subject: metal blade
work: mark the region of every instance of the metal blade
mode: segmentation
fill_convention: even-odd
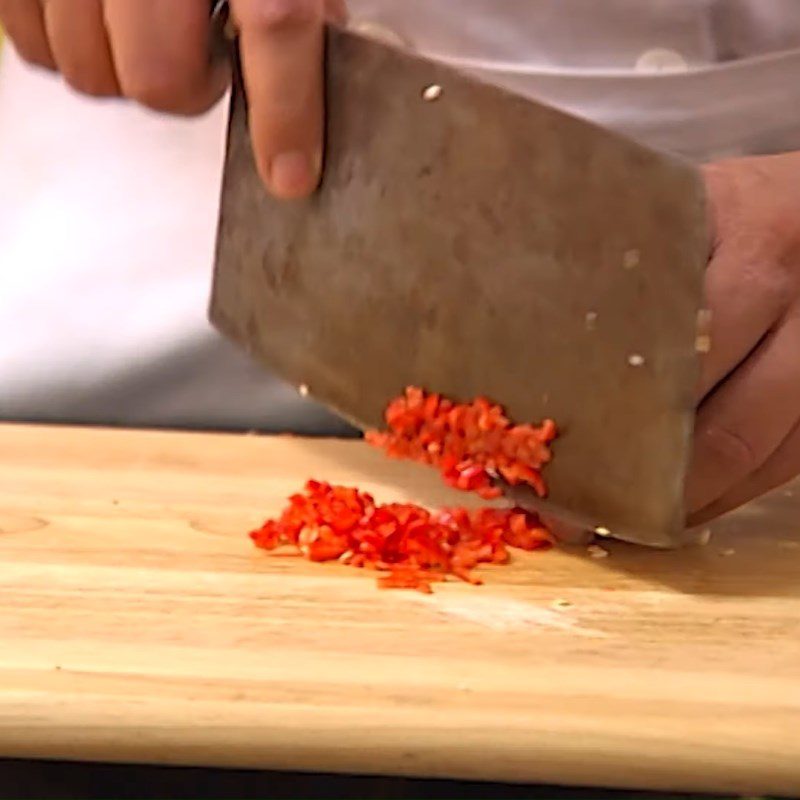
[[[483,394],[503,404],[517,422],[554,417],[562,431],[546,476],[551,490],[547,509],[592,528],[601,526],[619,537],[656,546],[676,545],[684,526],[683,489],[693,417],[693,393],[697,377],[696,330],[708,246],[703,185],[695,169],[590,124],[453,71],[348,32],[328,32],[328,102],[327,161],[322,189],[309,201],[285,205],[269,198],[257,177],[247,135],[245,102],[238,90],[233,99],[211,314],[214,325],[264,363],[362,427],[381,426],[385,404],[411,384],[464,400]]]

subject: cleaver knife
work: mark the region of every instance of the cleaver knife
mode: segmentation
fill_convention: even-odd
[[[683,491],[691,440],[703,311],[702,279],[709,251],[704,187],[696,168],[584,121],[452,69],[350,31],[330,27],[327,34],[327,143],[323,180],[317,194],[305,201],[284,204],[269,197],[258,179],[248,139],[246,99],[239,85],[232,97],[210,317],[217,328],[262,363],[362,429],[381,427],[386,404],[412,384],[465,402],[480,394],[502,404],[517,423],[553,418],[561,431],[545,474],[550,491],[546,502],[521,489],[507,491],[515,502],[613,537],[658,547],[677,546],[684,531]]]

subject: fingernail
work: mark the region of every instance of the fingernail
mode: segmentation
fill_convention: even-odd
[[[270,190],[278,197],[288,199],[304,197],[312,192],[317,185],[321,163],[321,156],[315,155],[311,157],[300,151],[291,151],[276,155],[271,162],[269,178]]]

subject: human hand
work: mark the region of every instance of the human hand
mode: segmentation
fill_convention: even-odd
[[[701,525],[783,484],[800,473],[800,152],[783,155],[732,160],[709,165],[705,172],[714,229],[713,252],[706,276],[707,304],[711,311],[711,350],[704,359],[692,465],[687,483],[687,504],[690,525]]]
[[[154,110],[183,115],[199,115],[219,101],[229,84],[229,65],[210,57],[211,20],[209,0],[0,0],[0,21],[22,58],[29,62],[61,73],[68,84],[81,93],[99,97],[124,96]],[[258,170],[269,190],[277,197],[288,199],[306,196],[316,188],[320,176],[323,142],[323,37],[326,18],[342,22],[345,16],[345,0],[230,0],[231,14],[238,30],[243,74],[248,96],[251,133]]]

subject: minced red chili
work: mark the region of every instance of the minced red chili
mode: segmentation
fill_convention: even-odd
[[[484,508],[470,511],[463,508],[430,511],[417,505],[404,503],[378,504],[370,494],[355,489],[312,480],[306,484],[305,492],[291,497],[288,506],[277,520],[270,520],[249,535],[257,546],[270,551],[288,545],[312,561],[338,561],[351,566],[378,570],[387,573],[378,579],[380,588],[411,588],[430,594],[432,583],[453,576],[473,584],[482,583],[472,572],[481,563],[505,564],[509,559],[508,546],[530,551],[549,547],[554,541],[536,514],[525,510]]]
[[[312,480],[307,483],[304,493],[293,495],[281,516],[249,534],[256,546],[270,551],[288,545],[312,561],[338,561],[354,567],[375,569],[385,573],[378,581],[381,588],[409,588],[430,593],[432,583],[453,576],[473,584],[482,583],[472,572],[481,563],[505,564],[509,559],[508,547],[531,551],[551,546],[553,538],[535,513],[522,509],[458,508],[431,511],[414,504],[397,503],[380,505],[367,492]],[[558,434],[554,423],[548,419],[539,426],[512,424],[501,407],[482,397],[463,404],[411,386],[388,406],[385,416],[388,431],[367,433],[367,440],[397,458],[406,458],[436,466],[447,484],[491,499],[501,496],[500,479],[512,485],[528,484],[543,498],[547,491],[541,472],[552,456],[549,446]]]
[[[383,449],[391,457],[408,459],[436,466],[447,484],[456,488],[475,492],[485,499],[501,496],[498,477],[513,486],[524,484],[531,486],[541,498],[548,493],[541,470],[553,457],[549,446],[557,436],[557,428],[553,420],[546,420],[539,426],[528,424],[515,425],[508,419],[501,406],[481,396],[468,403],[457,403],[436,393],[429,393],[417,387],[408,387],[404,394],[390,403],[385,412],[387,431],[373,431],[366,434],[367,441]]]

